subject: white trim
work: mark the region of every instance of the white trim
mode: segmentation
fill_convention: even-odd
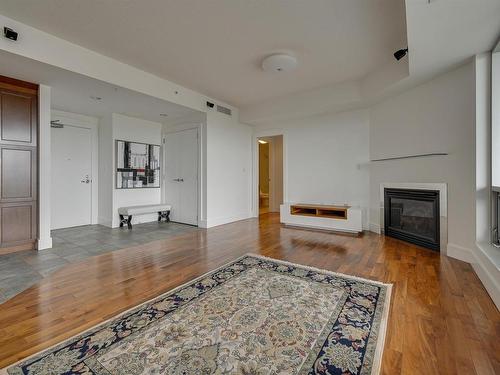
[[[37,250],[41,250],[48,249],[52,248],[53,244],[52,237],[47,237],[49,238],[39,238],[37,241]]]
[[[373,232],[374,233],[381,234],[381,230],[380,225],[379,225],[375,223],[369,223],[369,231]]]
[[[38,229],[37,250],[47,249],[52,247],[51,229],[51,135],[50,131],[51,101],[51,87],[43,85],[39,85],[39,116],[38,171],[39,180],[38,183]]]
[[[492,259],[488,253],[488,250],[498,256],[500,250],[498,248],[494,248],[490,243],[477,243],[476,245],[477,251],[473,252],[474,261],[472,265],[476,273],[498,309],[500,310],[500,264]]]
[[[472,250],[455,244],[449,243],[448,242],[447,249],[447,256],[469,263],[473,263],[475,259]]]
[[[60,122],[69,126],[85,128],[91,130],[91,143],[92,141],[91,150],[91,178],[92,182],[91,189],[91,217],[90,224],[99,224],[98,209],[98,183],[99,185],[98,174],[99,159],[98,152],[98,130],[99,122],[98,118],[75,113],[68,112],[57,110],[51,110],[51,120],[60,120]]]
[[[203,223],[204,226],[200,226],[204,228],[209,228],[226,224],[232,223],[238,221],[245,220],[251,218],[248,213],[241,213],[241,214],[233,216],[210,218],[208,220],[204,220]]]
[[[251,217],[259,217],[259,190],[258,185],[259,175],[258,177],[259,167],[258,138],[265,137],[279,136],[280,135],[284,138],[282,139],[283,157],[283,202],[288,202],[288,188],[287,184],[288,180],[288,167],[287,163],[288,159],[287,154],[287,134],[285,129],[268,129],[264,130],[259,130],[254,133],[252,139],[252,198],[251,205],[252,209],[251,213]]]
[[[471,264],[475,272],[491,298],[498,309],[500,310],[500,270],[493,261],[487,254],[487,248],[493,246],[486,243],[477,243],[474,250],[466,248],[453,244],[448,244],[448,256]],[[499,251],[495,247],[492,251]]]
[[[98,224],[101,225],[111,228],[112,228],[112,221],[109,217],[105,217],[99,216],[98,219]]]
[[[385,188],[405,189],[426,190],[434,190],[439,191],[440,221],[440,251],[447,254],[448,248],[447,246],[448,240],[447,199],[447,183],[401,183],[387,182],[380,184],[379,201],[379,223],[378,233],[383,233],[385,226],[384,220]]]
[[[394,183],[389,182],[385,183],[380,183],[380,198],[381,208],[384,204],[384,188],[406,189],[427,190],[435,190],[439,191],[440,209],[440,217],[447,217],[447,183]],[[381,227],[383,227],[383,223],[381,223]]]

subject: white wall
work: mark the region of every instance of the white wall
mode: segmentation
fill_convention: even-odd
[[[379,195],[381,182],[448,183],[448,249],[472,249],[475,244],[475,84],[472,61],[429,82],[386,100],[372,107],[370,111],[370,158],[375,159],[436,152],[450,153],[444,156],[375,162],[370,164],[370,199],[371,205],[370,216],[371,226],[376,227],[380,225]]]
[[[100,119],[99,135],[99,223],[106,226],[117,227],[119,224],[118,207],[161,203],[161,188],[131,189],[116,189],[116,140],[123,140],[151,144],[161,145],[162,124],[114,113]],[[157,220],[157,214],[141,215],[133,217],[132,223],[137,224]]]
[[[346,203],[363,207],[364,228],[380,229],[380,184],[387,182],[443,182],[448,184],[448,242],[450,246],[472,249],[475,244],[475,82],[472,61],[431,81],[374,105],[369,109],[291,120],[286,122],[275,122],[257,128],[254,134],[263,135],[270,129],[283,129],[286,153],[285,170],[286,200],[290,202],[335,203]],[[449,156],[367,163],[371,159],[375,159],[434,152],[446,152]]]
[[[142,143],[161,145],[162,128],[162,124],[141,119],[126,116],[114,113],[112,116],[113,128],[113,166],[116,166],[116,149],[115,140],[123,140]],[[116,228],[119,224],[118,207],[151,204],[161,203],[161,188],[129,189],[116,189],[116,178],[115,167],[113,167],[113,201],[112,226]],[[133,217],[132,224],[148,222],[157,220],[157,213],[152,214],[140,215]]]
[[[236,108],[202,94],[100,54],[4,16],[0,14],[0,23],[13,28],[20,33],[20,37],[17,44],[0,37],[0,50],[15,54],[120,86],[191,108],[203,112],[207,111],[206,100],[227,106],[233,111],[233,117],[229,118],[212,110],[202,135],[208,140],[210,130],[211,155],[204,160],[202,167],[204,191],[207,195],[206,218],[202,224],[210,226],[248,217],[252,198],[250,191],[251,181],[251,131],[249,127],[239,123],[239,115]],[[113,131],[110,118],[103,118],[100,127],[99,153],[103,156],[99,169],[100,184],[99,189],[99,223],[106,225],[116,224],[116,215],[113,211],[114,171],[114,144],[111,148],[109,140]],[[45,186],[40,185],[40,233],[39,248],[50,247],[50,198],[44,198]],[[41,153],[40,170],[50,169],[50,150],[47,156]],[[139,201],[156,200],[156,196],[152,197],[141,196],[136,197]],[[209,184],[207,175],[208,171],[214,175]],[[208,210],[208,200],[212,202],[209,214]],[[118,197],[118,202],[122,202],[123,194]],[[226,147],[227,153],[220,147]],[[44,181],[42,176],[39,181]]]
[[[98,192],[99,197],[98,202],[99,207],[98,210],[98,222],[99,224],[111,227],[112,225],[113,199],[113,193],[114,189],[113,182],[114,169],[113,160],[113,130],[112,115],[110,114],[101,118],[100,121],[98,133],[99,143],[99,160],[98,175],[99,179]]]
[[[200,168],[199,183],[199,226],[207,228],[251,217],[251,182],[252,161],[251,144],[252,130],[250,126],[238,123],[238,111],[234,109],[232,116],[219,113],[214,108],[204,113],[197,113],[166,123],[163,127],[164,133],[190,128],[198,125],[200,141],[200,153],[199,164]]]
[[[363,211],[363,226],[368,229],[369,185],[369,172],[366,166],[369,158],[369,119],[367,110],[357,111],[303,118],[283,123],[275,123],[271,126],[283,129],[284,136],[285,166],[284,176],[285,192],[284,201],[296,203],[345,204],[362,207]],[[266,131],[262,128],[257,128],[256,134]]]
[[[365,209],[364,229],[369,226],[374,231],[380,230],[380,183],[447,183],[448,255],[470,262],[496,304],[500,307],[500,251],[489,244],[490,214],[490,91],[490,54],[483,54],[464,65],[419,86],[375,104],[367,110],[304,118],[297,120],[262,124],[255,131],[254,138],[284,133],[286,201],[292,202],[343,203],[358,204]],[[367,163],[367,160],[438,152],[448,153],[449,155]],[[497,112],[493,98],[493,122]]]
[[[247,218],[251,216],[251,177],[252,163],[251,146],[252,128],[237,121],[237,113],[233,113],[233,117],[210,110],[207,114],[206,140],[207,148],[206,168],[207,188],[207,216],[206,227],[209,227]]]
[[[200,221],[200,227],[211,227],[250,217],[251,207],[251,130],[249,126],[238,123],[237,114],[232,117],[212,111],[204,115],[178,120],[174,123],[164,125],[114,113],[109,119],[102,118],[100,130],[100,147],[104,154],[100,169],[100,178],[107,181],[100,187],[100,193],[109,196],[109,190],[113,191],[110,204],[108,199],[100,200],[100,222],[105,225],[118,226],[119,222],[117,211],[120,206],[161,203],[162,197],[161,189],[150,188],[146,189],[115,189],[115,140],[120,139],[161,145],[162,133],[181,128],[187,124],[202,121],[200,125],[201,146]],[[155,215],[141,215],[133,218],[133,223],[157,220]]]

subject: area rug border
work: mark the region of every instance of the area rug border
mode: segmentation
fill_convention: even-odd
[[[315,267],[264,256],[257,254],[248,253],[241,257],[250,256],[262,259],[269,260],[286,265],[295,266],[300,266],[301,268],[324,273],[348,279],[370,283],[376,285],[385,287],[386,291],[380,324],[378,331],[378,334],[372,366],[371,374],[375,375],[380,373],[382,363],[383,353],[387,331],[388,319],[389,316],[393,283],[386,283],[375,280],[360,277],[336,272]]]
[[[25,361],[29,360],[46,352],[56,349],[67,341],[75,339],[88,334],[99,329],[111,321],[129,313],[139,310],[146,305],[160,299],[168,294],[173,293],[189,284],[193,283],[220,270],[221,269],[239,261],[247,256],[256,256],[257,254],[247,253],[214,269],[206,272],[197,277],[166,291],[158,295],[119,313],[97,324],[71,336],[63,339],[61,341],[19,360],[0,369],[0,375],[9,375],[7,371],[10,367],[15,366]]]
[[[183,283],[143,302],[112,316],[105,320],[95,325],[62,340],[54,344],[6,366],[0,369],[0,375],[4,375],[17,374],[17,371],[10,373],[7,370],[21,363],[37,357],[42,357],[52,351],[57,350],[67,345],[68,341],[74,340],[99,330],[104,326],[112,321],[120,318],[125,315],[135,312],[147,305],[152,304],[161,299],[181,289],[221,270],[247,257],[251,257],[291,266],[302,268],[307,270],[320,272],[332,276],[369,283],[376,286],[385,287],[385,295],[382,313],[372,365],[372,369],[371,374],[379,374],[382,362],[382,356],[384,347],[391,300],[392,288],[393,284],[332,271],[302,264],[273,258],[253,253],[246,253],[234,259]]]

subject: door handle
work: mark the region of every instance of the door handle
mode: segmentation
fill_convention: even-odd
[[[86,175],[84,179],[80,181],[82,182],[81,183],[89,184],[91,181],[89,177],[89,175]]]
[[[177,180],[180,182],[184,182],[184,180],[185,179],[181,178]]]

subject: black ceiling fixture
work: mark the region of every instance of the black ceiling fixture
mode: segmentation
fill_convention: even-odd
[[[4,27],[4,37],[13,41],[17,41],[18,35],[18,33],[14,30],[10,28],[6,27]]]
[[[394,56],[398,61],[402,59],[408,52],[408,48],[404,48],[406,49],[401,49],[395,52],[394,55]]]

